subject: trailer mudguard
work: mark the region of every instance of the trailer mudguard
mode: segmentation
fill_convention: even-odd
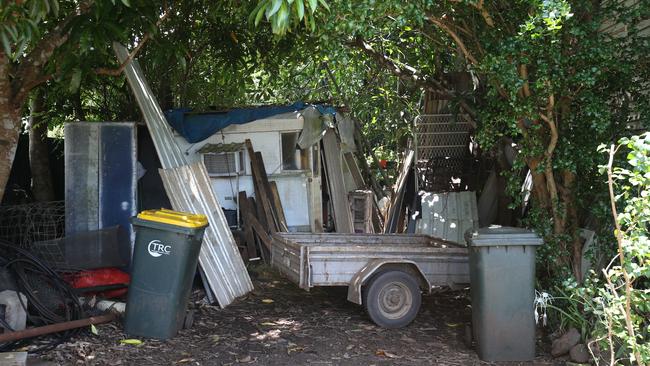
[[[353,276],[348,287],[348,293],[347,300],[360,305],[362,304],[362,286],[376,273],[382,268],[389,268],[399,270],[403,270],[412,274],[418,279],[421,288],[429,293],[431,289],[431,284],[425,276],[422,271],[416,263],[410,260],[402,259],[373,259],[358,272]]]

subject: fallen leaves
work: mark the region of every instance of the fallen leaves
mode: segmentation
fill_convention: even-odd
[[[119,343],[129,345],[133,345],[138,346],[143,344],[144,343],[140,340],[136,339],[123,339],[119,341]]]
[[[181,364],[186,363],[193,362],[196,360],[193,358],[184,358],[175,362],[177,364]]]
[[[240,363],[249,363],[253,361],[252,357],[249,355],[247,355],[241,358],[237,358],[237,362]]]
[[[122,327],[118,322],[97,326],[100,335],[92,336],[89,331],[76,340],[62,344],[42,357],[61,365],[90,364],[102,366],[149,365],[189,366],[212,365],[247,366],[252,365],[296,365],[307,364],[327,366],[342,364],[357,365],[424,364],[469,365],[479,363],[477,355],[456,339],[463,326],[452,327],[446,324],[465,324],[470,318],[470,312],[458,310],[465,308],[466,300],[458,300],[450,294],[442,294],[437,297],[423,297],[423,311],[414,323],[405,328],[388,330],[374,325],[360,307],[346,301],[347,290],[336,288],[316,288],[308,293],[285,280],[275,281],[271,287],[268,277],[255,281],[256,293],[243,298],[224,309],[204,304],[202,291],[198,291],[190,303],[197,310],[194,326],[165,341],[149,339],[119,342],[132,337],[124,334]]]
[[[397,356],[399,355],[394,354],[382,349],[378,349],[375,353],[376,356],[388,358],[402,358],[402,356]]]
[[[287,345],[287,354],[289,354],[290,356],[291,353],[302,352],[304,351],[304,347],[303,347],[291,342],[290,341]]]

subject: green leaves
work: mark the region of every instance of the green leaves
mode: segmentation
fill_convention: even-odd
[[[325,0],[261,0],[249,16],[249,23],[253,23],[257,27],[263,18],[270,22],[273,33],[281,37],[302,23],[313,32],[316,28],[315,13],[320,4],[325,10],[330,11],[329,6]]]
[[[296,14],[299,20],[304,18],[304,5],[303,1],[299,0],[295,0],[293,4],[295,8]]]

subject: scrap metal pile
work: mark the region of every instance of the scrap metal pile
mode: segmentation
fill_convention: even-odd
[[[85,312],[74,289],[56,272],[39,258],[28,251],[20,248],[7,241],[0,241],[0,273],[2,288],[0,299],[4,313],[0,320],[0,324],[5,331],[0,337],[0,351],[9,350],[25,345],[25,340],[6,332],[18,332],[23,331],[27,325],[42,326],[67,322],[80,319],[85,316]],[[77,333],[79,329],[73,329],[58,334],[56,338],[49,339],[38,347],[42,350],[53,347]],[[7,340],[8,336],[15,340]]]

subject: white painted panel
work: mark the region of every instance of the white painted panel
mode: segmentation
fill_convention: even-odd
[[[308,189],[307,185],[308,181],[308,176],[273,176],[268,179],[276,182],[287,222],[287,226],[291,227],[302,226],[310,227],[310,222]]]
[[[475,192],[459,192],[431,193],[427,192],[422,194],[421,198],[422,208],[422,217],[418,222],[416,228],[416,233],[427,234],[454,242],[465,244],[464,234],[468,229],[478,229],[478,218]]]

